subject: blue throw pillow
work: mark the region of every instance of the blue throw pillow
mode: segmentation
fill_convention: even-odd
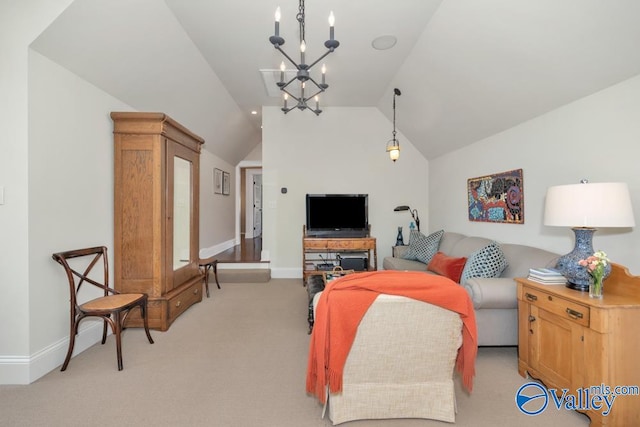
[[[497,242],[493,242],[481,249],[472,253],[468,258],[460,280],[461,285],[468,279],[475,277],[489,278],[498,277],[508,265],[508,263],[502,250]]]
[[[438,250],[441,238],[444,233],[444,230],[437,231],[427,236],[416,230],[410,232],[409,248],[403,258],[410,260],[417,260],[427,264],[429,263]]]

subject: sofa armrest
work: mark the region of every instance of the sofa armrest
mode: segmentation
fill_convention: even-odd
[[[403,258],[404,256],[408,251],[409,247],[408,245],[403,245],[405,246],[393,246],[393,249],[392,256],[396,258]]]
[[[513,309],[517,308],[517,285],[513,278],[480,278],[476,277],[467,280],[463,285],[469,294],[472,300],[475,309]]]

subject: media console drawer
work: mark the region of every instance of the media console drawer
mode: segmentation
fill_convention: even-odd
[[[306,238],[304,240],[304,247],[311,250],[315,249],[320,250],[326,249],[333,250],[331,249],[340,250],[354,250],[373,249],[375,246],[375,238],[361,238],[357,239],[341,238],[330,239]]]

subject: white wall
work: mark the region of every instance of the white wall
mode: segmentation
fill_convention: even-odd
[[[203,148],[200,159],[200,258],[207,258],[235,245],[235,167],[207,151]],[[214,167],[230,173],[231,178],[230,195],[228,196],[214,193]]]
[[[19,383],[28,381],[30,344],[29,339],[30,320],[29,303],[30,284],[29,271],[28,223],[28,148],[28,46],[38,34],[70,4],[71,0],[24,0],[18,3],[14,2],[0,2],[0,50],[2,57],[0,64],[0,117],[0,131],[3,136],[0,141],[0,186],[4,187],[5,195],[4,205],[0,205],[0,383]]]
[[[434,159],[430,163],[430,224],[433,229],[442,228],[467,234],[489,237],[504,242],[522,243],[547,249],[562,254],[568,253],[574,247],[574,234],[569,228],[543,226],[544,195],[549,186],[578,183],[580,179],[587,178],[591,182],[627,182],[630,189],[637,226],[633,229],[600,229],[594,236],[594,250],[603,249],[613,261],[628,266],[633,274],[640,274],[640,176],[637,171],[640,157],[640,75],[605,90],[582,99],[453,153]],[[466,179],[519,168],[523,169],[524,181],[525,225],[479,223],[467,221]]]
[[[258,162],[262,160],[262,143],[260,143],[242,160],[247,161],[258,161]]]
[[[2,105],[3,125],[2,154],[0,158],[0,186],[5,186],[5,204],[0,206],[0,258],[2,263],[0,284],[0,383],[30,383],[61,364],[68,342],[68,286],[61,268],[50,259],[52,252],[95,245],[107,245],[113,260],[113,125],[108,113],[112,111],[132,111],[132,107],[108,94],[34,51],[30,51],[27,41],[3,51],[3,59],[16,57],[8,62],[23,72],[24,76],[14,76],[4,71],[0,84],[8,83]],[[204,150],[201,159],[201,248],[218,251],[234,244],[234,170],[232,166]],[[213,196],[213,166],[230,172],[232,177],[232,196]],[[102,330],[88,321],[83,323],[76,347],[76,353],[97,342]]]
[[[33,380],[52,368],[66,352],[69,316],[69,290],[63,269],[50,258],[53,252],[103,245],[108,247],[112,272],[114,219],[113,208],[113,124],[109,115],[110,111],[132,111],[131,107],[105,93],[34,51],[30,52],[29,61],[29,278],[30,286],[29,303],[30,325],[29,331],[30,353],[39,355],[33,359],[31,376]],[[85,330],[92,322],[83,322]],[[89,339],[88,345],[96,342]]]
[[[353,108],[329,107],[318,117],[306,111],[293,111],[285,115],[276,107],[263,107],[263,247],[269,253],[273,277],[302,277],[301,254],[302,229],[305,222],[305,193],[369,193],[369,218],[372,236],[377,237],[378,263],[380,268],[383,256],[390,255],[396,236],[398,226],[404,226],[405,236],[408,236],[408,227],[411,217],[407,212],[393,212],[395,206],[407,204],[419,211],[424,232],[428,224],[427,201],[428,177],[428,162],[400,132],[401,156],[397,163],[392,162],[385,151],[387,141],[391,138],[392,124],[375,108]],[[287,188],[287,194],[280,193],[283,187]]]

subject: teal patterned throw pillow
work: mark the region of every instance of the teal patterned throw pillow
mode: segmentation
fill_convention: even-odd
[[[416,230],[410,232],[409,248],[403,258],[411,260],[417,260],[422,262],[428,264],[438,250],[441,238],[444,233],[444,230],[437,231],[427,236]]]
[[[464,284],[466,280],[475,277],[489,278],[498,277],[508,265],[508,263],[502,250],[497,242],[493,242],[483,248],[471,254],[468,258],[461,276],[460,283]]]

